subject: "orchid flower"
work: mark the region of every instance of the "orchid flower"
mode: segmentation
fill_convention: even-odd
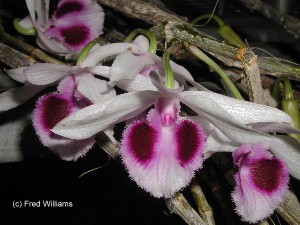
[[[268,146],[261,144],[244,144],[233,153],[234,162],[238,169],[235,178],[237,184],[235,190],[232,194],[233,199],[236,205],[236,210],[243,220],[253,223],[255,223],[269,216],[278,206],[284,199],[284,197],[288,189],[289,174],[287,165],[279,158],[275,157],[267,150]]]
[[[84,156],[93,145],[95,141],[94,136],[80,141],[62,137],[51,132],[51,130],[59,121],[92,103],[97,103],[115,96],[116,94],[113,88],[107,85],[107,82],[96,78],[91,74],[87,73],[83,73],[78,76],[73,75],[66,78],[61,81],[58,86],[58,93],[47,94],[39,98],[33,113],[33,125],[43,145],[44,145],[57,154],[64,160],[76,160],[80,157]],[[108,136],[111,137],[111,129],[106,129]]]
[[[64,0],[60,1],[51,18],[49,18],[49,0],[26,0],[26,2],[30,15],[18,23],[19,26],[28,29],[34,27],[37,33],[37,44],[43,49],[52,53],[62,55],[78,53],[87,43],[101,35],[104,21],[104,14],[103,10],[99,4],[97,4],[95,0]]]
[[[62,159],[67,160],[75,160],[80,157],[86,154],[87,151],[91,148],[95,141],[93,137],[80,141],[64,138],[51,132],[50,128],[51,129],[61,120],[82,108],[88,105],[86,101],[76,99],[74,95],[76,87],[75,82],[75,76],[71,76],[66,78],[61,82],[58,87],[58,93],[53,93],[41,96],[38,100],[36,106],[35,110],[33,112],[33,125],[38,136],[42,144],[47,147],[51,150],[59,155]]]
[[[210,135],[211,126],[215,126],[225,137],[243,143],[258,143],[272,140],[271,136],[246,126],[241,121],[282,124],[291,122],[291,118],[286,113],[271,107],[234,99],[207,91],[182,91],[182,88],[171,90],[163,86],[160,75],[154,73],[150,73],[154,86],[158,89],[154,91],[150,90],[126,93],[105,101],[91,105],[73,114],[59,122],[52,130],[55,134],[78,140],[88,138],[112,125],[136,116],[154,104],[155,108],[150,111],[146,120],[137,121],[127,127],[123,135],[120,153],[124,163],[131,177],[143,188],[156,197],[170,197],[177,191],[188,185],[195,171],[201,167],[208,143],[205,137]],[[195,119],[194,117],[180,118],[178,114],[180,101],[200,115]],[[211,137],[210,142],[218,142]],[[216,143],[210,143],[211,147]],[[295,146],[291,151],[295,151]]]
[[[244,141],[231,137],[230,139],[223,134],[219,129],[212,124],[206,123],[206,128],[210,132],[207,139],[207,146],[204,152],[204,158],[208,158],[212,154],[216,152],[225,152],[223,151],[233,152],[234,161],[239,171],[235,176],[236,182],[236,186],[235,191],[231,194],[236,205],[236,210],[243,220],[254,223],[269,216],[282,201],[287,190],[288,177],[288,173],[300,180],[300,173],[299,169],[300,165],[300,146],[298,141],[290,137],[282,135],[269,135],[265,137],[260,141]],[[252,118],[236,118],[250,128],[260,132],[269,132],[292,133],[299,134],[300,132],[287,124],[288,123],[293,124],[292,118],[284,123],[278,122],[274,117],[274,121],[260,121],[254,120],[258,115]],[[266,185],[263,187],[252,179]],[[274,182],[280,180],[283,182]],[[270,174],[272,170],[272,177]]]
[[[81,64],[82,67],[94,67],[102,60],[111,56],[116,56],[116,58],[112,64],[108,76],[111,83],[128,92],[135,91],[152,90],[156,90],[155,86],[152,83],[149,74],[152,71],[156,71],[160,74],[164,74],[164,67],[162,58],[151,52],[149,52],[149,41],[145,36],[140,35],[130,43],[114,43],[105,45],[100,47],[96,50],[88,55],[85,60]],[[190,88],[186,83],[186,80],[199,90],[208,90],[196,82],[195,82],[191,74],[183,67],[171,61],[171,67],[174,72],[175,79],[180,84],[185,86],[185,88]]]

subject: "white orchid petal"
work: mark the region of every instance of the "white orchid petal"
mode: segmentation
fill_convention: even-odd
[[[83,67],[91,67],[95,66],[102,60],[108,57],[117,55],[127,51],[129,51],[134,53],[138,53],[139,51],[137,46],[130,43],[112,43],[114,44],[109,44],[102,46],[96,50],[90,53],[86,58],[81,64],[80,66]]]
[[[260,123],[252,123],[248,125],[253,129],[263,132],[267,133],[268,132],[274,132],[287,133],[296,134],[300,134],[300,130],[295,129],[291,126],[288,124],[277,122],[264,122]]]
[[[204,150],[204,158],[206,159],[210,157],[213,154],[217,152],[232,152],[236,150],[240,145],[241,144],[232,141],[225,136],[220,130],[216,128],[208,135],[206,142],[206,146]]]
[[[156,92],[152,91],[145,91],[141,92],[134,92],[123,94],[109,100],[89,106],[71,115],[59,123],[54,127],[52,131],[57,134],[66,137],[74,139],[84,139],[90,137],[112,125],[122,121],[126,120],[139,114],[153,104],[160,95]]]
[[[110,68],[109,66],[99,66],[101,65],[93,67],[85,68],[86,73],[87,72],[89,72],[93,74],[99,75],[106,78],[107,78],[111,77],[109,76]]]
[[[110,81],[113,82],[126,79],[133,80],[145,66],[151,65],[155,63],[152,59],[151,57],[147,57],[147,55],[144,55],[136,56],[129,52],[125,52],[117,56],[113,63],[111,67],[110,74]]]
[[[49,12],[48,13],[49,7],[49,0],[39,0],[35,1],[35,9],[37,17],[36,24],[39,26],[45,26],[47,21]]]
[[[150,75],[151,80],[153,84],[162,95],[167,96],[171,96],[176,95],[183,91],[184,87],[183,86],[179,87],[176,89],[172,89],[166,88],[162,81],[162,79],[160,75],[155,71],[151,71],[149,77]]]
[[[85,97],[89,99],[92,103],[100,103],[101,101],[105,101],[112,98],[116,96],[116,92],[113,88],[109,86],[107,82],[103,80],[95,78],[93,75],[89,74],[82,74],[78,82],[77,90]]]
[[[300,143],[296,140],[293,138],[287,136],[281,135],[275,135],[271,137],[271,141],[269,143],[270,150],[279,158],[283,160],[287,165],[289,169],[289,173],[296,178],[300,180]]]
[[[140,35],[138,36],[134,39],[132,43],[137,46],[138,46],[138,48],[146,52],[148,52],[149,48],[149,42],[148,38],[144,37],[146,36]]]
[[[136,76],[133,80],[121,80],[114,83],[115,85],[124,90],[128,92],[141,91],[147,90],[151,90],[155,91],[157,90],[156,88],[151,81],[152,80],[148,77],[138,74],[140,75]]]
[[[35,4],[36,0],[26,0],[26,4],[30,14],[31,20],[32,18],[32,20],[34,24],[36,20],[35,9]]]
[[[24,69],[29,68],[27,67],[18,67],[20,68],[5,70],[5,73],[11,78],[19,82],[24,83],[26,82],[26,78],[24,74]]]
[[[0,95],[0,112],[2,111],[6,111],[16,107],[22,104],[31,98],[35,95],[42,90],[48,86],[46,86],[26,85],[25,86],[16,88],[2,93]]]
[[[24,19],[20,20],[18,24],[20,24],[18,25],[25,29],[30,29],[34,27],[34,26],[33,24],[30,16],[25,17]]]
[[[66,65],[62,65],[47,63],[39,63],[31,66],[25,69],[24,68],[24,72],[28,82],[33,83],[31,84],[42,85],[49,84],[63,78],[64,75],[71,70],[71,67],[70,67]]]
[[[48,38],[45,34],[46,33],[42,32],[38,27],[36,30],[38,34],[37,36],[37,40],[36,40],[38,45],[43,49],[47,51],[51,52],[55,54],[64,54],[73,53],[73,52],[67,49],[53,39]]]
[[[261,133],[249,128],[241,123],[240,122],[212,100],[211,98],[206,98],[200,93],[204,92],[183,92],[179,94],[180,100],[185,104],[192,109],[201,116],[205,118],[223,132],[225,136],[234,141],[241,143],[255,143],[264,142],[269,140],[269,136],[267,134]]]
[[[258,122],[279,122],[292,123],[292,119],[284,112],[278,109],[272,107],[240,100],[239,100],[222,95],[211,92],[201,91],[203,92],[189,92],[188,95],[203,99],[210,99],[210,102],[215,102],[218,106],[231,115],[232,118],[243,124],[246,124]]]

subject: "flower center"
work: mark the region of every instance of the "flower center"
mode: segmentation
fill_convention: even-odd
[[[270,192],[274,191],[277,188],[281,178],[282,166],[279,160],[277,159],[262,159],[257,162],[253,165],[251,169],[251,173],[253,181],[257,187],[263,190]]]
[[[161,121],[162,125],[166,126],[170,126],[170,125],[174,124],[175,121],[173,116],[170,114],[165,114],[164,116],[163,114]]]

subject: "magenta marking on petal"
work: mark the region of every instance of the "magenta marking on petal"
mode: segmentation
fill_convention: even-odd
[[[74,25],[76,26],[71,26],[60,30],[61,34],[65,39],[65,41],[68,45],[76,47],[86,43],[87,42],[90,35],[90,31],[89,28],[83,25]]]
[[[152,157],[153,154],[153,150],[157,135],[155,129],[148,124],[148,123],[144,121],[142,122],[138,122],[133,125],[134,126],[131,131],[129,135],[129,143],[130,149],[138,161],[144,162],[148,160]]]
[[[203,146],[204,138],[203,136],[205,135],[198,125],[188,120],[183,120],[179,125],[179,127],[176,133],[177,138],[178,150],[178,156],[182,166],[187,163],[192,159],[193,159],[195,155],[198,151]]]
[[[253,181],[257,187],[268,192],[272,192],[272,191],[276,190],[280,182],[282,170],[282,165],[279,160],[275,159],[261,159],[256,162],[251,168],[251,176]]]
[[[83,8],[83,5],[76,1],[73,1],[62,3],[56,11],[55,14],[56,18],[59,18],[67,14],[75,12],[76,13],[80,12]]]
[[[61,96],[56,95],[52,95],[45,98],[43,99],[41,111],[42,122],[44,125],[46,129],[51,129],[59,122],[63,119],[70,115],[71,112],[71,108],[67,100],[60,97]]]

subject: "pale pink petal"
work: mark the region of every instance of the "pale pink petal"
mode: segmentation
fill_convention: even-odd
[[[222,95],[211,92],[201,91],[203,92],[190,92],[189,95],[194,95],[201,96],[202,99],[207,98],[216,103],[221,108],[230,114],[234,118],[241,123],[244,124],[259,122],[279,122],[292,123],[292,119],[284,112],[276,108],[264,105],[252,103],[251,102],[239,100]]]
[[[182,86],[175,89],[172,89],[166,88],[162,81],[162,77],[155,71],[151,71],[149,77],[150,75],[151,80],[153,84],[157,89],[163,96],[175,96],[179,94],[183,91],[184,87]]]
[[[20,21],[18,22],[19,26],[20,26],[25,29],[30,29],[34,27],[34,26],[33,24],[30,16],[28,16],[26,17]]]
[[[140,35],[138,36],[134,39],[132,43],[137,46],[139,46],[137,47],[146,53],[148,52],[149,48],[149,42],[148,38],[144,37],[146,36]]]
[[[35,0],[35,4],[34,6],[36,13],[37,17],[36,22],[35,22],[37,26],[45,26],[45,25],[47,22],[49,14],[49,1],[51,0]]]
[[[71,67],[66,65],[53,64],[49,63],[39,63],[31,66],[23,70],[26,77],[27,81],[33,84],[40,85],[50,84],[60,79],[65,75],[71,71]]]
[[[85,72],[88,72],[94,74],[99,75],[101,76],[109,79],[110,75],[109,77],[110,67],[106,66],[103,66],[99,65],[101,66],[89,67],[84,69]]]
[[[54,94],[45,95],[39,98],[37,102],[36,107],[33,113],[33,125],[41,143],[60,156],[63,160],[75,160],[82,156],[84,156],[89,149],[91,148],[95,141],[94,138],[91,138],[80,141],[68,139],[52,133],[50,129],[52,129],[58,122],[80,109],[77,103],[71,100],[75,98],[68,99],[72,96],[66,96],[58,94],[52,93]]]
[[[26,0],[26,4],[29,12],[30,14],[30,16],[34,24],[36,21],[35,6],[35,2],[38,0]]]
[[[212,123],[215,126],[228,138],[239,143],[255,143],[266,142],[270,141],[269,135],[251,129],[244,125],[242,121],[237,120],[237,118],[232,116],[226,109],[226,112],[223,108],[210,98],[206,98],[201,94],[205,91],[196,92],[192,91],[186,91],[179,94],[180,101],[195,111],[200,116]],[[256,104],[252,103],[255,108]],[[240,100],[241,104],[244,103]],[[205,93],[210,93],[209,91]],[[243,114],[247,115],[245,112]]]
[[[281,159],[285,162],[289,169],[289,173],[294,177],[300,180],[300,143],[296,140],[293,138],[283,135],[272,135],[271,140],[268,144],[270,149],[277,157]]]
[[[139,114],[145,110],[154,103],[159,96],[159,93],[152,91],[144,91],[142,92],[133,92],[119,95],[114,98],[89,106],[75,113],[63,120],[55,126],[52,130],[53,132],[62,136],[74,139],[84,139],[92,136],[112,125],[126,120],[135,116]]]
[[[51,39],[44,34],[38,27],[37,30],[38,34],[37,37],[37,41],[36,39],[38,46],[47,51],[55,54],[59,54],[63,55],[65,54],[74,53],[75,51],[74,52],[61,45],[59,42],[54,39]]]
[[[108,85],[107,81],[95,78],[92,74],[84,73],[80,78],[78,82],[77,90],[85,97],[91,101],[93,103],[100,103],[100,102],[108,100],[115,97],[116,96],[116,92],[115,91],[112,87]]]
[[[239,170],[235,176],[237,184],[235,191],[231,194],[236,205],[236,210],[243,220],[253,223],[255,223],[271,215],[280,203],[284,200],[284,196],[288,188],[288,181],[289,179],[287,167],[281,160],[272,156],[267,150],[265,146],[258,144],[244,144],[239,149],[234,152],[234,158]]]
[[[131,80],[120,80],[116,82],[115,81],[115,85],[124,90],[128,92],[141,91],[147,90],[151,90],[156,91],[157,89],[153,84],[150,78],[140,74],[136,76],[135,79]]]
[[[287,133],[296,134],[300,134],[300,130],[295,129],[290,125],[285,123],[279,122],[256,122],[258,123],[253,123],[249,124],[249,128],[250,127],[253,129],[263,132],[274,132]]]
[[[19,82],[24,83],[26,82],[26,78],[24,73],[24,69],[29,68],[27,67],[20,67],[18,68],[6,70],[5,71],[6,74],[11,78]]]
[[[91,67],[95,66],[99,63],[104,59],[108,57],[117,55],[128,51],[134,53],[140,53],[140,51],[137,46],[130,43],[112,43],[114,44],[109,44],[102,46],[96,50],[90,53],[86,58],[81,64],[80,66],[83,67]]]
[[[202,166],[202,153],[206,136],[199,125],[189,120],[178,120],[175,124],[174,122],[170,125],[164,125],[161,116],[160,107],[158,103],[155,108],[149,112],[148,121],[144,120],[135,122],[127,127],[123,135],[120,151],[122,159],[130,175],[138,185],[156,197],[163,197],[167,198],[172,196],[175,192],[180,190],[186,186],[194,175],[194,172]]]
[[[21,87],[20,87],[4,92],[0,94],[0,112],[2,111],[6,111],[16,107],[22,104],[27,101],[34,96],[39,92],[46,88],[47,86],[26,85],[25,85]]]
[[[206,159],[210,157],[213,154],[217,152],[232,152],[236,150],[240,145],[239,143],[234,142],[229,139],[217,128],[216,128],[210,133],[208,133],[208,136],[206,142],[206,146],[204,150],[204,158]],[[245,143],[247,142],[246,140]]]
[[[57,89],[60,95],[61,95],[68,99],[72,99],[74,97],[74,93],[76,90],[76,83],[75,78],[74,76],[70,76],[65,78],[58,84]]]
[[[129,52],[125,52],[117,56],[113,63],[111,67],[110,74],[110,81],[113,82],[126,79],[132,80],[133,79],[137,76],[144,67],[151,65],[155,63],[152,59],[152,58],[147,55],[142,55],[136,56]]]

